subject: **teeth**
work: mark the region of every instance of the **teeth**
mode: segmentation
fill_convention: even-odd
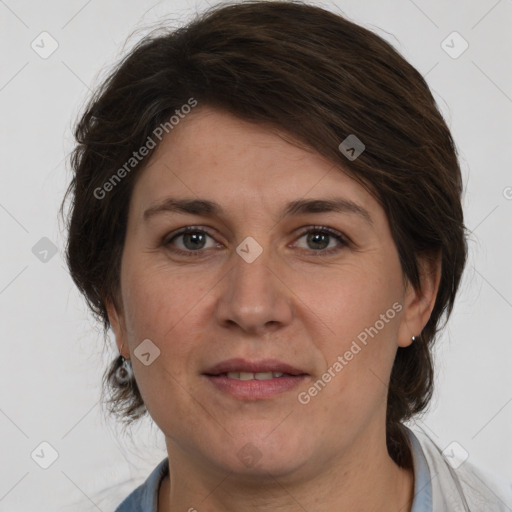
[[[273,373],[271,372],[262,372],[254,374],[254,378],[257,380],[268,380],[273,378]]]
[[[269,380],[273,378],[278,378],[283,376],[285,374],[282,372],[260,372],[256,373],[248,372],[228,372],[226,377],[233,379],[246,381],[255,379],[258,380]]]

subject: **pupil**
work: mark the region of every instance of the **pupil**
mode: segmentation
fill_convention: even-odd
[[[322,245],[322,241],[320,241],[320,245],[323,247],[315,247],[318,248],[325,248],[328,244],[328,239],[329,235],[324,233],[317,233],[313,234],[308,235],[308,244],[310,240],[314,244],[318,243],[318,238],[322,238],[324,243]]]
[[[184,245],[189,249],[194,249],[201,248],[202,246],[200,247],[197,245],[194,246],[194,242],[201,242],[200,238],[202,237],[204,238],[204,234],[200,233],[185,233],[184,236]],[[188,247],[187,240],[192,240],[193,242],[191,247]],[[202,240],[204,244],[204,239]]]

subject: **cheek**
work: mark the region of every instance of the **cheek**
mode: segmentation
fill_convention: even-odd
[[[397,330],[397,307],[393,308],[393,304],[401,300],[400,285],[400,275],[395,268],[382,268],[378,265],[352,265],[322,270],[313,277],[303,276],[295,282],[294,291],[304,306],[298,306],[309,319],[310,326],[313,322],[317,328],[325,332],[325,337],[315,337],[314,341],[323,351],[329,347],[341,350],[361,333],[363,338],[368,329],[372,330],[376,323],[379,334],[386,335]],[[324,342],[327,346],[321,347]]]
[[[126,273],[126,292],[124,299],[127,306],[127,323],[130,346],[132,353],[143,340],[148,339],[158,347],[159,355],[149,373],[141,364],[135,371],[141,386],[158,386],[165,381],[173,390],[174,384],[170,382],[164,372],[170,372],[176,386],[189,386],[187,372],[199,357],[204,339],[205,323],[211,316],[210,295],[213,291],[217,281],[211,272],[209,278],[189,271],[185,273],[183,269],[169,270],[169,267],[153,266],[142,263],[130,273]]]
[[[138,266],[133,265],[133,271],[127,271],[125,281],[126,294],[124,296],[124,303],[128,305],[127,321],[131,328],[132,333],[138,336],[149,337],[153,336],[157,340],[163,340],[165,333],[170,331],[184,319],[189,311],[197,304],[202,293],[194,279],[185,276],[176,271],[170,272],[168,268],[152,267],[147,263],[140,262]]]
[[[401,274],[374,265],[372,273],[367,265],[363,268],[354,267],[337,272],[332,272],[329,279],[317,279],[315,287],[305,280],[297,294],[303,298],[305,304],[310,305],[312,312],[309,317],[324,335],[311,337],[323,359],[323,370],[329,374],[323,376],[330,381],[322,392],[324,403],[337,403],[341,412],[350,410],[353,418],[367,413],[385,399],[387,383],[397,349],[397,338],[400,314],[402,307],[400,290]],[[323,399],[317,402],[319,408]]]
[[[191,389],[188,372],[197,356],[198,337],[203,330],[192,329],[191,322],[197,321],[195,317],[199,299],[190,280],[176,274],[169,276],[165,269],[151,268],[142,264],[138,268],[144,271],[126,272],[124,284],[126,292],[122,297],[127,308],[126,316],[128,336],[133,361],[133,367],[139,390],[150,415],[160,425],[165,425],[169,418],[183,418],[191,415],[189,390]],[[158,348],[153,352],[158,354],[152,362],[147,366],[138,360],[135,352],[142,341],[148,339]],[[173,429],[182,428],[181,423],[177,422]],[[184,429],[191,427],[188,421]]]

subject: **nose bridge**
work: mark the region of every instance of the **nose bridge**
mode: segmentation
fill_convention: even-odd
[[[224,324],[236,324],[244,330],[253,332],[267,329],[271,326],[288,323],[291,318],[291,308],[287,292],[278,276],[278,265],[270,250],[262,247],[255,240],[248,237],[237,248],[233,255],[232,268],[226,277],[226,281],[222,295],[219,299],[217,313],[219,321]]]

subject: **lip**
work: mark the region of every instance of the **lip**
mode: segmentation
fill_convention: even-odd
[[[230,372],[249,372],[253,373],[266,372],[280,372],[294,376],[308,375],[305,372],[286,363],[275,359],[268,359],[257,361],[249,361],[242,358],[234,358],[219,363],[211,367],[202,373],[208,376],[218,376]]]
[[[240,358],[235,358],[224,361],[213,366],[203,373],[216,390],[236,398],[246,400],[264,400],[293,389],[307,378],[308,374],[299,369],[281,361],[273,359],[269,359],[257,361],[250,361]],[[249,372],[253,373],[268,372],[280,372],[286,375],[265,380],[237,380],[227,376],[227,372]]]
[[[291,390],[304,381],[308,375],[285,375],[267,380],[249,380],[245,381],[228,378],[226,374],[216,375],[204,375],[217,391],[219,391],[238,399],[255,401],[267,399]]]

